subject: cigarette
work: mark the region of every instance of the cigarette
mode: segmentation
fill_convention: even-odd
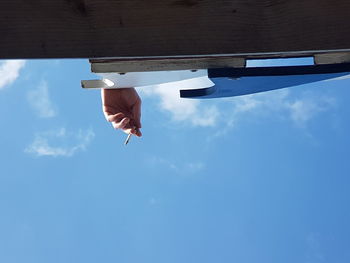
[[[124,143],[124,145],[127,145],[129,142],[132,135],[132,133],[130,132],[127,137]]]

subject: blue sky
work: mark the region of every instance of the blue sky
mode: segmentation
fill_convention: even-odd
[[[141,139],[134,138],[126,148],[123,144],[126,135],[112,129],[102,116],[99,90],[84,90],[80,88],[80,80],[96,78],[89,71],[88,60],[0,61],[0,112],[1,116],[0,157],[0,262],[52,262],[153,262],[239,262],[243,263],[268,262],[302,262],[309,263],[350,261],[350,213],[349,207],[350,106],[348,102],[350,79],[328,81],[243,97],[207,100],[180,100],[176,89],[163,89],[156,87],[140,91],[143,101],[143,135]]]

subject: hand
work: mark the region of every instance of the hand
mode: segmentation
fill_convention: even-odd
[[[141,125],[140,119],[141,117],[141,100],[139,96],[134,88],[121,88],[119,89],[101,89],[101,95],[103,107],[103,111],[107,121],[111,122],[115,129],[120,129],[128,134],[133,134],[139,137],[143,136],[140,131]]]

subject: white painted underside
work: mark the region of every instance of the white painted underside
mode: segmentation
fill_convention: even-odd
[[[171,86],[178,86],[182,89],[189,89],[204,88],[213,86],[214,84],[208,77],[207,70],[199,70],[195,72],[188,70],[181,70],[177,71],[166,71],[144,72],[132,72],[121,75],[117,73],[95,73],[103,78],[104,82],[111,88],[117,88],[144,87],[157,85],[161,85],[162,87]]]

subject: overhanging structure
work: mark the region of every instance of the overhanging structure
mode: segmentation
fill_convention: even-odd
[[[102,58],[111,57],[115,58],[184,57],[214,56],[275,57],[298,56],[336,52],[350,52],[350,0],[304,0],[300,1],[288,0],[146,0],[32,0],[28,1],[18,0],[0,0],[0,59],[17,58]]]

